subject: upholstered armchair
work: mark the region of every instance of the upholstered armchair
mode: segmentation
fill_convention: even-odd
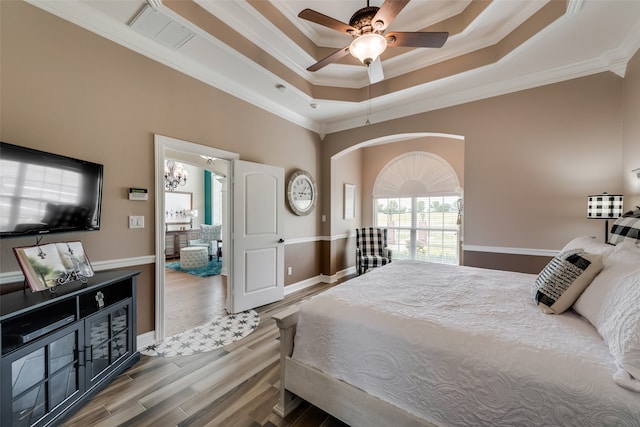
[[[194,246],[207,247],[210,261],[216,255],[218,262],[222,255],[222,251],[221,247],[222,243],[221,232],[221,224],[216,225],[200,224],[200,238],[197,240],[189,240],[189,246]]]
[[[382,266],[392,262],[392,252],[387,246],[387,229],[370,227],[368,228],[356,229],[356,264],[358,275],[365,273],[368,269]]]

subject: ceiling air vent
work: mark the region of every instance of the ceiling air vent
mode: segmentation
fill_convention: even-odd
[[[177,50],[196,35],[183,25],[175,21],[170,17],[148,5],[146,5],[136,17],[130,22],[129,26],[140,33],[170,48]]]

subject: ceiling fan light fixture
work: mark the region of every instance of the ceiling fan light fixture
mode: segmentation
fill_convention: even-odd
[[[349,48],[349,52],[355,57],[359,59],[362,63],[368,65],[375,60],[378,56],[384,52],[387,46],[387,41],[382,35],[373,33],[365,34],[353,40]]]

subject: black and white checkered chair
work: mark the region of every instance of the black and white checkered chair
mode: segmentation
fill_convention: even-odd
[[[387,246],[387,229],[370,227],[366,228],[356,229],[356,264],[358,275],[365,273],[368,269],[382,266],[392,262],[392,252]]]

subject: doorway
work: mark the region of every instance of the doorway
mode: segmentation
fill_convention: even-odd
[[[218,161],[229,163],[238,158],[238,154],[173,138],[155,134],[155,157],[157,175],[156,176],[156,195],[164,195],[165,190],[163,172],[166,159],[183,160],[187,163],[196,163],[202,156],[206,158],[214,158]],[[168,300],[166,282],[166,260],[165,256],[166,242],[165,204],[164,197],[158,196],[156,200],[156,281],[155,338],[158,343],[166,337],[166,305]],[[222,218],[222,242],[229,242],[229,204],[223,201]],[[232,265],[232,252],[227,250],[223,259],[222,274],[230,274],[228,267]],[[229,179],[221,181],[223,193],[228,194],[229,188]],[[226,288],[226,282],[221,275],[214,280],[222,280],[222,286]]]

